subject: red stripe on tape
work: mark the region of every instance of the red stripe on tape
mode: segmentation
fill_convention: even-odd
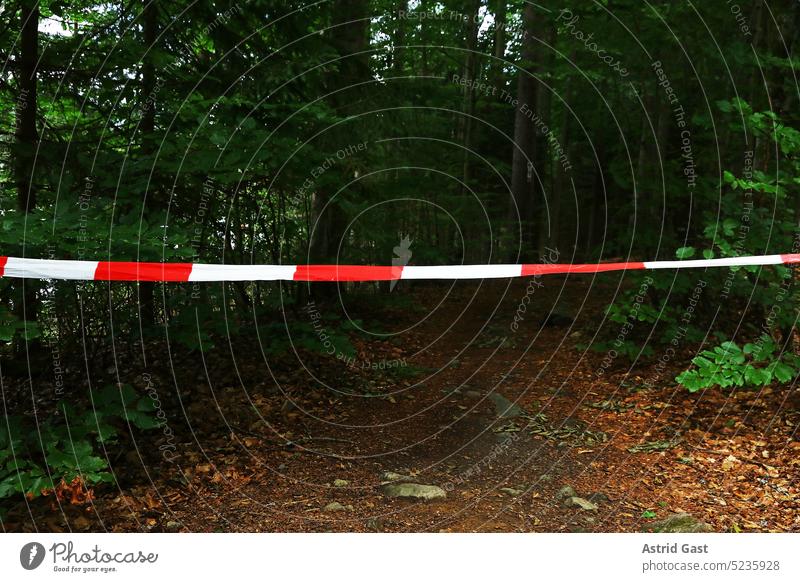
[[[294,275],[294,280],[299,281],[375,281],[400,280],[403,266],[376,266],[354,265],[298,265]]]
[[[8,256],[1,256],[0,259],[0,277],[4,276],[5,267],[8,260]]]
[[[800,263],[800,254],[794,253],[796,254],[784,254],[780,255],[781,259],[784,264]]]
[[[188,281],[192,268],[192,263],[126,262],[100,261],[95,272],[95,280],[120,281],[158,281],[179,282]]]
[[[645,269],[644,262],[625,262],[621,263],[581,264],[522,264],[522,276],[529,276],[553,274],[578,273],[590,273],[625,270],[638,270]]]

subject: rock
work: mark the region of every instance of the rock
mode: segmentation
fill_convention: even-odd
[[[521,407],[515,404],[499,393],[494,392],[488,395],[490,400],[494,403],[496,416],[497,415],[498,419],[510,419],[518,417],[525,413]]]
[[[572,487],[567,485],[561,488],[556,494],[556,500],[563,500],[572,497],[576,497],[577,495],[576,491]]]
[[[347,487],[350,483],[346,480],[342,479],[335,479],[333,482],[333,487],[340,488]]]
[[[709,525],[696,519],[687,513],[681,513],[679,514],[673,514],[662,520],[651,524],[647,528],[648,530],[659,533],[688,533],[709,532],[713,531]]]
[[[589,495],[587,499],[596,504],[602,503],[606,503],[610,500],[608,496],[604,493],[600,492],[596,492]]]
[[[389,497],[394,498],[404,498],[419,499],[427,501],[438,499],[444,499],[446,495],[445,491],[441,488],[437,486],[403,482],[386,483],[382,487],[383,493]]]
[[[386,471],[380,474],[379,478],[382,484],[394,482],[409,482],[414,480],[411,477],[394,472],[390,471]]]
[[[335,512],[344,511],[347,509],[343,505],[338,502],[331,502],[324,507],[322,511],[331,512]]]
[[[581,497],[576,496],[572,496],[565,499],[564,505],[568,507],[578,507],[581,509],[589,511],[596,511],[598,508],[598,506],[588,500]]]
[[[167,530],[177,530],[181,528],[182,527],[181,523],[180,523],[176,521],[170,521],[166,522],[165,526]]]
[[[507,487],[504,487],[499,489],[500,492],[504,493],[513,497],[516,497],[523,494],[525,490]]]

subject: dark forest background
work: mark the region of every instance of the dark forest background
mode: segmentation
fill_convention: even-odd
[[[553,2],[342,0],[315,2],[228,1],[112,2],[11,0],[0,5],[0,255],[39,258],[227,263],[325,263],[390,264],[411,240],[410,264],[537,262],[557,254],[559,262],[674,259],[799,252],[800,195],[797,60],[800,13],[797,2],[751,0],[706,2],[615,0]],[[57,411],[33,430],[30,416],[8,408],[0,432],[0,498],[39,493],[78,476],[93,484],[110,478],[96,448],[117,436],[122,418],[142,430],[159,426],[150,400],[119,380],[102,387],[119,355],[170,349],[200,352],[233,338],[258,338],[276,358],[288,348],[288,335],[312,349],[319,344],[307,317],[292,319],[311,297],[324,304],[346,297],[402,302],[410,287],[402,285],[390,297],[383,284],[313,285],[244,282],[200,285],[0,280],[0,335],[3,377],[31,383],[75,364],[87,377],[58,387]],[[590,347],[641,359],[678,334],[706,347],[678,380],[690,390],[791,382],[797,377],[795,329],[797,299],[790,267],[707,271],[702,277],[717,299],[702,302],[688,327],[680,319],[697,286],[697,275],[668,271],[652,274],[645,301],[636,301],[644,276],[631,274],[607,311],[608,321],[645,323],[624,337],[597,335]],[[346,349],[351,331],[345,317],[329,311],[333,339]]]

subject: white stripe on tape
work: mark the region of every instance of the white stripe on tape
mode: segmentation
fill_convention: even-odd
[[[738,266],[782,264],[784,261],[782,255],[766,255],[762,256],[732,257],[727,258],[667,261],[644,262],[645,269],[699,268],[706,267]]]
[[[188,280],[200,282],[206,281],[244,281],[257,280],[264,281],[285,280],[292,281],[297,267],[293,265],[225,265],[203,264],[194,264]]]
[[[53,279],[76,280],[94,280],[98,262],[92,261],[54,260],[8,257],[3,273],[3,277]]]
[[[522,265],[500,264],[492,265],[463,265],[441,266],[407,266],[403,268],[400,279],[466,279],[499,278],[520,277],[522,273]]]

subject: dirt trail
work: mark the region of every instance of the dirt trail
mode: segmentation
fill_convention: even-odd
[[[794,431],[800,420],[798,395],[778,388],[761,392],[688,394],[671,380],[693,353],[689,348],[652,390],[640,389],[644,379],[653,375],[652,365],[638,365],[631,373],[622,359],[604,367],[604,354],[579,350],[576,345],[589,342],[602,318],[604,303],[593,300],[581,306],[584,297],[611,298],[616,286],[578,278],[569,280],[569,298],[561,296],[563,279],[551,278],[541,287],[527,287],[525,282],[456,285],[452,290],[420,286],[410,292],[415,308],[370,314],[405,332],[363,344],[360,359],[349,362],[301,353],[266,364],[257,345],[236,346],[232,354],[219,350],[206,356],[207,374],[195,359],[178,362],[175,382],[181,389],[183,411],[173,411],[174,431],[182,436],[177,463],[162,462],[157,441],[140,443],[141,456],[128,454],[124,461],[128,478],[117,491],[101,492],[90,510],[75,508],[65,517],[34,508],[35,523],[19,514],[20,528],[141,531],[639,531],[655,519],[686,510],[718,531],[800,531],[798,443]],[[388,498],[380,489],[382,472],[402,473],[417,483],[435,485],[446,491],[446,499],[425,502]],[[558,492],[567,485],[591,507],[566,507]],[[557,312],[578,316],[574,323],[559,316],[542,325],[553,305]],[[379,362],[390,363],[389,371],[370,368]]]

